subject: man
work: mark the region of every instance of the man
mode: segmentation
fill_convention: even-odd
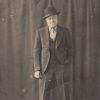
[[[70,69],[68,66],[68,65],[70,58],[70,47],[69,34],[68,29],[62,27],[58,25],[58,18],[59,12],[56,11],[54,7],[47,7],[44,12],[45,16],[43,18],[44,22],[45,20],[47,24],[47,26],[40,29],[39,28],[36,34],[34,48],[34,77],[39,79],[39,100],[70,100]]]

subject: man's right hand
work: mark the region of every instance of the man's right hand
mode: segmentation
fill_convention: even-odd
[[[40,78],[41,76],[41,75],[40,71],[35,71],[34,74],[35,79],[36,78]]]

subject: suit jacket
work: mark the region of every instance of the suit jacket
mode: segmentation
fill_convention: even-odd
[[[35,71],[40,70],[43,74],[46,70],[48,65],[48,63],[50,59],[49,43],[49,34],[48,27],[45,27],[40,29],[36,32],[36,34],[34,48],[34,69]],[[60,26],[57,26],[57,36],[58,34],[56,41],[56,52],[57,58],[62,65],[67,64],[69,62],[70,58],[70,40],[69,33],[68,29],[64,28]]]

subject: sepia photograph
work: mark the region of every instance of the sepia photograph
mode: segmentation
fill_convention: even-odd
[[[0,100],[100,100],[100,16],[99,18],[100,13],[99,8],[100,10],[100,0],[0,0]]]

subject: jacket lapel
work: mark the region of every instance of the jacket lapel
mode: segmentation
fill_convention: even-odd
[[[49,34],[48,27],[45,27],[43,34],[44,36],[44,43],[47,48],[49,48]],[[45,34],[44,35],[44,33],[45,33]]]
[[[59,26],[57,26],[57,32],[56,45],[56,49],[58,47],[62,40],[63,35]]]

